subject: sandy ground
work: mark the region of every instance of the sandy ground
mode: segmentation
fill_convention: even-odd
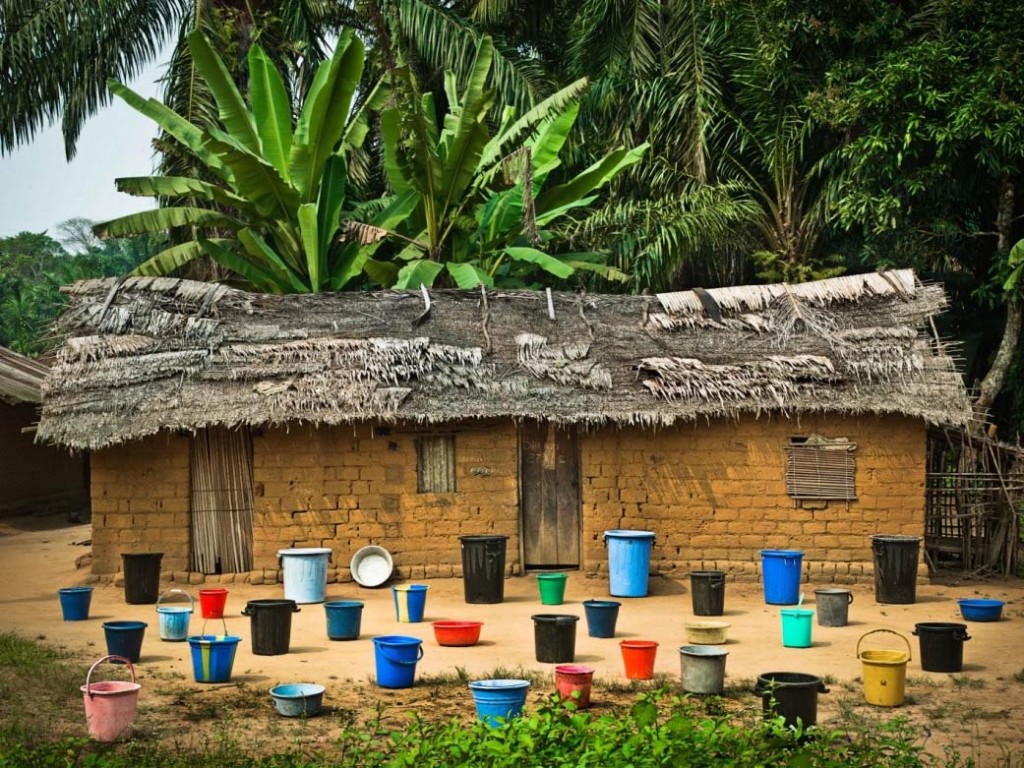
[[[863,717],[888,717],[896,711],[928,726],[934,732],[930,750],[949,742],[991,764],[1007,748],[1024,755],[1024,737],[1016,724],[1024,721],[1024,582],[1013,580],[920,585],[914,605],[879,605],[871,588],[855,587],[849,626],[838,628],[813,627],[813,647],[801,650],[782,647],[779,607],[765,605],[760,585],[727,584],[725,621],[730,621],[726,684],[735,685],[769,671],[805,672],[830,679],[834,691],[819,697],[819,721],[823,723],[852,707]],[[535,662],[532,614],[561,613],[579,616],[575,661],[596,668],[595,680],[625,682],[619,640],[630,638],[655,640],[660,644],[655,670],[678,682],[680,670],[679,646],[687,643],[685,624],[693,619],[688,583],[652,578],[649,598],[622,600],[615,640],[588,637],[582,600],[607,597],[607,583],[571,573],[563,606],[542,606],[532,577],[508,579],[503,604],[466,605],[461,579],[430,580],[424,624],[397,623],[390,589],[364,589],[354,584],[328,584],[327,599],[357,599],[365,602],[360,640],[334,643],[326,638],[324,609],[319,605],[305,605],[293,617],[289,654],[262,657],[251,653],[249,619],[239,614],[249,599],[283,597],[283,586],[228,585],[227,630],[243,638],[236,656],[233,681],[263,689],[280,682],[318,682],[328,685],[328,699],[345,697],[355,688],[373,690],[374,636],[396,634],[423,638],[425,652],[417,674],[444,675],[462,668],[472,676],[488,676],[496,667],[541,669],[550,673],[552,666]],[[140,681],[178,679],[187,687],[205,688],[192,682],[188,644],[159,641],[159,619],[153,606],[125,604],[123,588],[96,586],[89,621],[63,622],[55,589],[84,583],[88,571],[74,566],[77,558],[88,552],[89,525],[59,526],[60,519],[0,521],[0,628],[68,647],[86,660],[105,654],[103,620],[134,619],[148,622],[139,671]],[[857,643],[869,630],[892,628],[909,640],[913,658],[907,666],[908,704],[895,711],[863,705]],[[918,621],[961,622],[956,599],[975,595],[1007,601],[1000,623],[967,623],[971,638],[965,645],[962,676],[921,671],[918,640],[910,634]],[[467,619],[485,622],[480,644],[469,648],[440,647],[434,639],[430,620]],[[864,639],[862,649],[906,649],[901,639],[885,632]],[[806,584],[805,607],[814,608],[813,584]],[[197,608],[190,632],[203,629]],[[457,703],[472,716],[469,700]],[[222,631],[218,622],[209,631]]]

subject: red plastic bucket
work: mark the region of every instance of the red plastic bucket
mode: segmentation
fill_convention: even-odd
[[[654,641],[642,640],[627,640],[620,643],[625,669],[625,674],[628,679],[643,680],[652,679],[658,643]]]
[[[561,701],[573,701],[579,710],[589,707],[594,669],[584,665],[566,664],[555,666],[555,684]]]
[[[228,590],[224,588],[199,589],[199,594],[201,614],[203,619],[218,619],[223,618],[225,609]]]

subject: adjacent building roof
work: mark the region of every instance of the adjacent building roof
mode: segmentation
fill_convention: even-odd
[[[42,386],[48,370],[46,366],[0,345],[0,400],[9,403],[32,402],[36,403],[41,402]]]
[[[587,425],[668,425],[680,420],[765,412],[803,413],[901,414],[937,424],[963,425],[970,416],[969,400],[949,352],[934,334],[930,318],[946,304],[941,287],[921,284],[910,269],[836,278],[796,285],[763,285],[640,296],[552,293],[511,290],[438,290],[276,296],[247,293],[220,285],[165,278],[87,280],[64,289],[71,300],[58,328],[66,336],[47,381],[39,438],[73,447],[94,449],[168,430],[300,421],[333,424],[365,419],[435,423],[477,418],[538,418]]]

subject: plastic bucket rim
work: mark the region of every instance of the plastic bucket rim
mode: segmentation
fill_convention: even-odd
[[[656,533],[649,531],[625,529],[614,529],[604,531],[604,537],[627,539],[652,539],[656,537]]]
[[[468,686],[471,690],[476,691],[498,692],[503,691],[521,691],[529,688],[531,684],[529,680],[509,678],[495,678],[472,681],[468,682]]]
[[[282,549],[277,552],[278,557],[289,556],[301,557],[304,556],[319,556],[332,553],[332,549],[324,547],[318,547],[314,548],[288,548]]]
[[[332,608],[336,609],[347,608],[353,609],[354,608],[361,609],[365,607],[365,603],[363,601],[353,600],[330,600],[323,603],[324,609]]]
[[[1005,601],[989,598],[959,598],[957,601],[959,605],[964,606],[978,608],[992,608],[1005,606]]]
[[[326,687],[320,684],[312,683],[283,683],[272,687],[269,690],[270,695],[276,698],[293,701],[300,699],[305,699],[317,696],[322,696],[326,691]],[[278,689],[301,688],[302,690],[293,693],[283,692]]]
[[[562,572],[556,573],[540,573],[536,574],[537,580],[541,580],[560,581],[567,580],[569,574]]]
[[[814,615],[815,611],[813,609],[795,608],[784,608],[780,610],[780,614],[787,617],[800,618],[808,618]]]
[[[573,623],[578,622],[580,617],[569,614],[535,614],[530,617],[535,623],[539,622],[546,623]]]
[[[658,641],[643,640],[623,640],[619,642],[620,647],[635,650],[649,650],[653,648],[658,648],[660,644]]]
[[[112,629],[116,631],[135,630],[147,628],[148,626],[147,622],[132,620],[112,620],[103,622],[101,626],[105,629]]]
[[[904,665],[910,661],[909,655],[903,651],[890,649],[867,649],[860,652],[859,658],[863,663],[881,666],[897,666]]]
[[[392,590],[398,592],[424,592],[429,589],[429,585],[413,584],[408,585],[392,585]]]
[[[444,629],[465,629],[482,627],[484,622],[476,621],[452,620],[438,620],[432,622],[432,626]]]
[[[760,553],[762,557],[767,557],[802,558],[805,554],[803,550],[781,549],[761,549]]]
[[[63,594],[70,595],[84,593],[89,593],[93,592],[94,588],[90,586],[81,586],[77,587],[70,587],[58,588],[57,593],[59,595]]]

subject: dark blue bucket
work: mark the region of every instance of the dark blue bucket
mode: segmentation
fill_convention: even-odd
[[[105,635],[108,655],[124,657],[133,663],[139,663],[144,635],[147,623],[139,621],[109,621],[102,624]]]
[[[413,687],[417,662],[423,657],[422,640],[418,638],[405,636],[382,636],[373,638],[375,649],[375,660],[377,683],[380,687],[397,689]]]
[[[241,638],[236,636],[230,636],[200,635],[187,637],[190,647],[195,681],[202,683],[217,683],[228,682],[231,677],[236,650]]]
[[[360,601],[331,601],[324,603],[326,616],[327,632],[328,638],[332,640],[354,640],[359,638],[361,627],[361,617],[364,603]]]
[[[601,600],[585,600],[583,604],[587,622],[589,636],[599,638],[611,638],[615,636],[615,629],[619,610],[621,603],[617,601]]]
[[[496,727],[508,720],[521,714],[530,684],[528,680],[507,679],[478,680],[469,683],[479,719],[491,727]]]
[[[59,589],[58,593],[64,621],[79,621],[88,619],[93,587],[72,587]]]
[[[793,605],[798,603],[799,599],[803,551],[793,550],[761,550],[765,603],[777,605]]]
[[[604,537],[608,550],[609,585],[610,595],[618,597],[643,597],[647,595],[651,552],[655,537],[654,532],[631,530],[609,530],[604,532]]]

